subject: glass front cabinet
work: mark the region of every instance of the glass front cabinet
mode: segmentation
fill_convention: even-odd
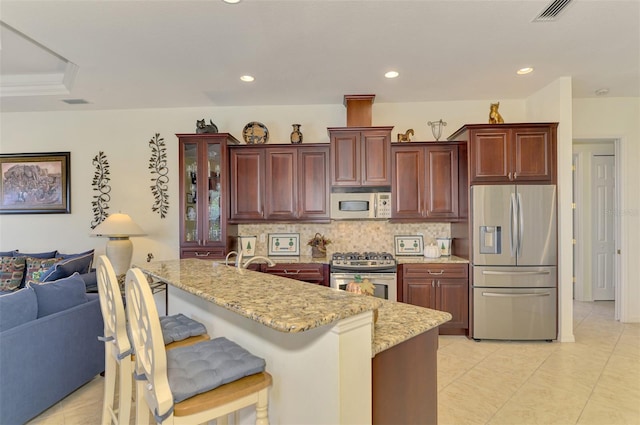
[[[180,258],[224,259],[231,248],[237,235],[237,225],[227,225],[229,195],[227,145],[236,145],[240,142],[228,133],[217,133],[213,134],[177,134],[179,141],[179,168],[180,181],[179,185],[180,201]]]

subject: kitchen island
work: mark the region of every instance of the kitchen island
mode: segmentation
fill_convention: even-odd
[[[448,313],[395,303],[309,284],[286,278],[236,268],[205,260],[186,259],[148,263],[139,267],[150,277],[168,284],[170,314],[182,313],[204,323],[211,337],[225,336],[266,360],[268,370],[273,376],[269,411],[271,423],[294,424],[313,423],[322,424],[372,423],[372,358],[424,335],[451,318]],[[241,422],[251,423],[251,411],[242,411]],[[374,326],[372,311],[379,309],[378,323]]]

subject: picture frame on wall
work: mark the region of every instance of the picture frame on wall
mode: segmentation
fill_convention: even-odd
[[[268,256],[300,256],[300,237],[298,233],[270,233],[268,236]]]
[[[70,152],[54,152],[50,153],[26,153],[0,154],[0,214],[45,214],[58,213],[67,214],[71,212],[70,199]]]
[[[424,243],[422,235],[409,235],[405,236],[404,235],[400,236],[395,236],[395,252],[396,256],[420,256],[424,255]]]

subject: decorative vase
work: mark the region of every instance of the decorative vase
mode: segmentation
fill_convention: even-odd
[[[326,250],[322,251],[319,247],[313,246],[312,247],[312,258],[322,258],[326,257]]]
[[[447,125],[448,124],[441,119],[438,121],[433,122],[429,121],[428,124],[431,127],[432,133],[436,141],[440,141],[439,140],[442,134],[442,127]]]
[[[290,136],[290,140],[292,144],[299,144],[303,142],[303,135],[301,131],[300,130],[300,124],[292,124],[293,128],[293,130]]]

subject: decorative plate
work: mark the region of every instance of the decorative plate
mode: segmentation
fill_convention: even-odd
[[[269,134],[267,127],[263,124],[259,122],[250,122],[246,124],[243,130],[243,137],[244,141],[248,144],[264,144],[268,142]]]

